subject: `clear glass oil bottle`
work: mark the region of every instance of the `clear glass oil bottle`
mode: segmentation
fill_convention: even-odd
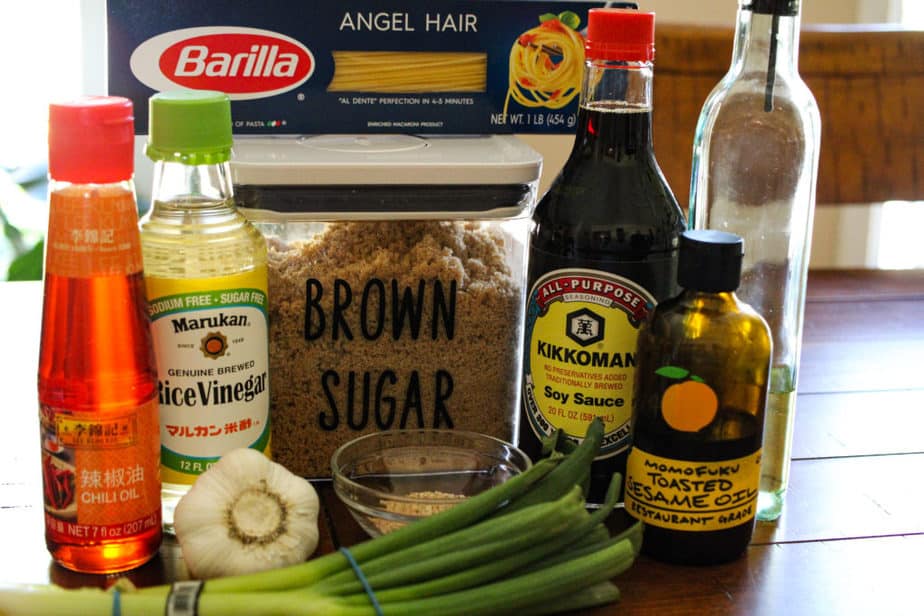
[[[560,427],[568,439],[580,440],[593,417],[603,417],[606,428],[601,455],[593,465],[590,500],[599,502],[614,472],[624,472],[629,442],[637,331],[657,302],[676,294],[677,241],[685,225],[683,215],[656,161],[651,140],[654,14],[622,9],[592,9],[589,13],[585,68],[575,143],[566,164],[536,208],[530,241],[523,377],[523,410],[518,445],[534,459],[541,452],[541,439]]]
[[[743,240],[738,236],[723,232],[698,230],[685,232],[681,239],[678,281],[684,291],[676,297],[660,303],[639,337],[633,447],[628,460],[625,501],[626,512],[646,523],[642,551],[657,559],[680,564],[717,564],[739,557],[750,542],[756,515],[764,418],[772,341],[766,323],[754,310],[734,295],[740,278]]]
[[[694,139],[690,213],[693,229],[719,229],[743,236],[748,247],[739,295],[766,319],[773,334],[774,350],[767,415],[759,513],[759,520],[774,520],[780,516],[789,475],[804,308],[819,155],[820,118],[815,99],[798,72],[799,0],[742,0],[738,11],[734,50],[730,70],[709,96],[701,112]]]
[[[150,303],[159,377],[158,392],[161,413],[163,504],[165,530],[172,531],[173,509],[194,480],[225,452],[238,447],[253,447],[268,454],[270,434],[268,381],[267,278],[267,250],[264,238],[235,207],[230,176],[231,122],[228,96],[217,92],[188,91],[159,93],[150,99],[150,133],[147,155],[155,161],[152,209],[142,221],[141,232],[147,294]]]
[[[133,118],[131,101],[116,97],[88,97],[71,102],[51,105],[49,121],[49,220],[46,244],[43,312],[38,372],[43,484],[47,546],[56,562],[69,569],[91,573],[112,573],[134,568],[155,556],[161,542],[158,422],[155,361],[146,308],[133,181]]]

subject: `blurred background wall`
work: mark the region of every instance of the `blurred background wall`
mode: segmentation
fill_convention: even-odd
[[[3,0],[0,4],[0,74],[7,89],[0,99],[0,199],[4,215],[24,234],[22,240],[26,245],[45,229],[42,184],[36,180],[31,200],[23,197],[21,185],[30,186],[29,180],[44,179],[45,133],[47,102],[84,93],[105,93],[105,0]],[[812,258],[812,267],[924,267],[924,244],[911,237],[912,232],[924,226],[924,207],[913,203],[892,202],[888,203],[829,206],[820,202],[817,207]],[[901,22],[907,27],[924,28],[924,0],[803,0],[803,25]],[[734,0],[639,0],[640,8],[657,12],[657,23],[694,24],[733,28],[738,1]],[[522,137],[545,156],[541,191],[549,185],[571,149],[572,136],[534,136]],[[149,164],[139,149],[136,183],[142,203],[146,199],[151,180]],[[655,97],[654,105],[671,104]],[[0,264],[7,257],[0,247]],[[730,58],[718,59],[727,66]],[[657,59],[654,78],[657,85]]]

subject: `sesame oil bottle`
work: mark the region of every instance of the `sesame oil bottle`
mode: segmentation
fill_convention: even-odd
[[[634,414],[634,444],[628,459],[625,500],[626,513],[646,523],[642,551],[657,559],[680,564],[718,564],[741,556],[750,541],[757,513],[763,430],[770,374],[771,338],[767,324],[755,310],[737,298],[743,254],[743,240],[735,234],[711,230],[686,231],[681,238],[678,282],[684,291],[658,305],[650,322],[643,327],[638,344],[639,363]]]

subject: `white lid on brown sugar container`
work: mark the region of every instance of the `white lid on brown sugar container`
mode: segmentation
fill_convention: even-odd
[[[418,136],[395,134],[377,135],[320,135],[296,137],[236,137],[231,162],[232,179],[239,204],[242,208],[293,217],[320,219],[402,217],[433,218],[502,218],[522,216],[534,207],[542,160],[541,155],[513,135]]]

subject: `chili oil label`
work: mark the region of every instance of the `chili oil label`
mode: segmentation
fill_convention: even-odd
[[[534,432],[541,440],[559,428],[569,437],[578,440],[585,434],[588,425],[596,416],[604,420],[605,432],[599,459],[612,456],[626,450],[630,443],[630,424],[636,361],[636,347],[639,328],[654,308],[655,299],[647,290],[628,279],[601,271],[585,269],[564,269],[550,272],[539,278],[531,289],[527,304],[523,390],[526,419]]]
[[[89,540],[126,539],[161,525],[158,439],[154,438],[157,428],[157,404],[153,399],[137,407],[115,409],[106,413],[83,413],[46,405],[40,408],[43,491],[47,528],[58,535]]]
[[[747,522],[755,517],[760,471],[761,450],[738,459],[715,461],[687,461],[656,456],[634,446],[628,458],[625,489],[625,508],[629,514],[647,524],[661,528],[684,531],[712,531],[729,529]]]
[[[148,277],[146,281],[157,361],[162,448],[161,453],[162,480],[166,483],[190,484],[226,451],[247,446],[267,453],[270,438],[268,362],[268,329],[265,267],[250,272],[222,277],[189,280]]]

